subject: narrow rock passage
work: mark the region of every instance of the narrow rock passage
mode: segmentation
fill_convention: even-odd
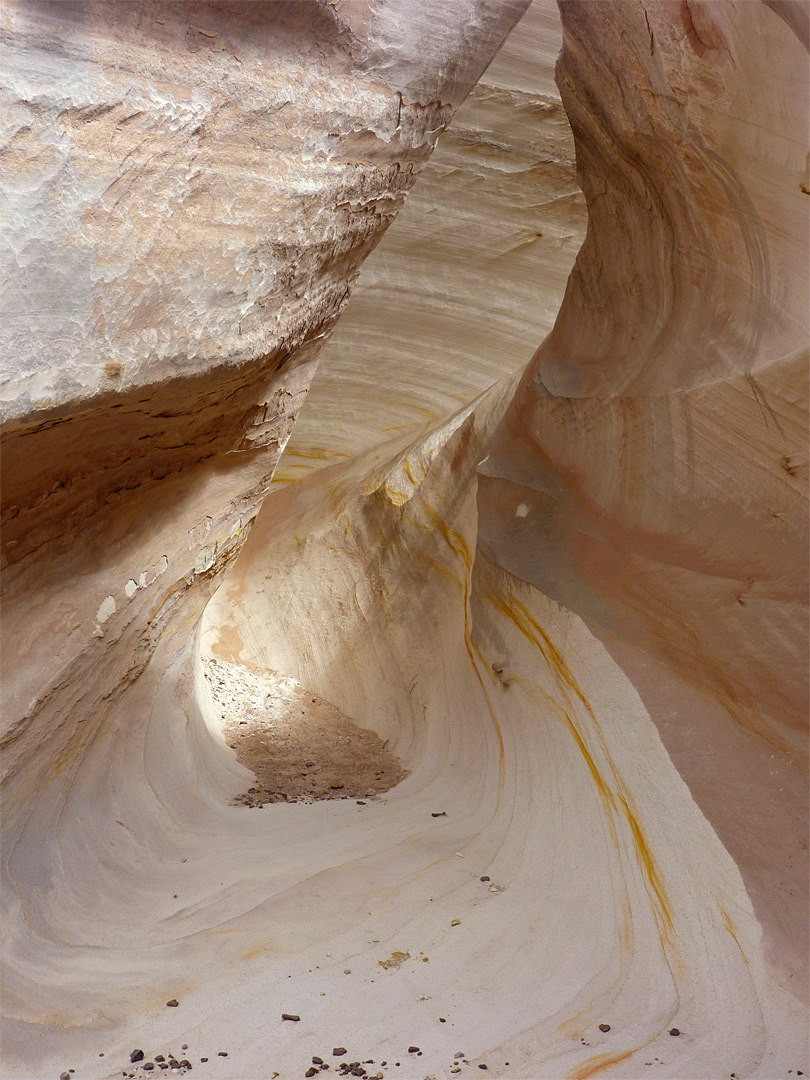
[[[256,784],[234,798],[233,804],[255,807],[277,802],[311,802],[322,799],[371,798],[393,787],[409,775],[375,732],[359,727],[333,705],[304,688],[295,678],[276,673],[259,675],[238,664],[212,658],[204,660],[204,669],[228,745],[233,749],[240,763],[255,772]]]

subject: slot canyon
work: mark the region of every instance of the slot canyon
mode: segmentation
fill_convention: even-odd
[[[2,417],[2,1080],[106,1080],[192,1074],[202,1080],[295,1080],[299,1077],[533,1080],[786,1080],[809,1075],[808,1004],[808,3],[792,0],[6,0],[1,9],[3,293],[0,362]]]

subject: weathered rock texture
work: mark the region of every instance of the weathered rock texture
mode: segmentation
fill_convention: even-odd
[[[3,16],[8,77],[4,174],[9,208],[5,239],[9,282],[2,359],[6,366],[3,501],[5,578],[4,637],[7,772],[18,770],[44,740],[67,754],[100,694],[120,693],[122,656],[130,680],[142,671],[165,626],[179,624],[205,601],[205,588],[186,599],[197,579],[211,579],[236,552],[260,503],[309,384],[319,351],[350,291],[358,264],[391,220],[445,124],[525,5],[469,1],[399,27],[400,7],[316,4],[6,4]]]
[[[560,39],[559,17],[555,3],[533,3],[456,115],[422,172],[383,247],[368,259],[348,307],[326,348],[310,396],[274,479],[286,483],[302,477],[311,469],[351,457],[405,429],[423,430],[509,373],[522,368],[553,325],[573,262],[585,234],[585,203],[576,178],[573,139],[553,75]]]
[[[143,1063],[175,1054],[217,1080],[304,1076],[313,1055],[415,1080],[471,1074],[553,1080],[791,1076],[808,1070],[802,932],[806,926],[806,309],[806,26],[791,4],[603,2],[532,5],[468,102],[377,252],[333,340],[274,490],[272,476],[358,267],[398,209],[438,136],[524,7],[495,0],[173,5],[19,4],[3,9],[10,129],[5,152],[11,309],[5,346],[3,733],[4,1076],[146,1077]],[[256,782],[227,747],[203,660],[278,673],[378,736],[409,774],[381,798],[249,807],[232,804]],[[583,224],[571,146],[589,215],[583,247],[562,294]],[[574,144],[550,81],[550,61],[564,43],[557,74]]]
[[[83,1026],[134,1019],[164,994],[154,980],[209,969],[213,957],[202,942],[193,961],[179,932],[162,930],[178,887],[159,883],[167,852],[196,818],[202,768],[216,804],[247,775],[205,728],[192,727],[194,628],[218,574],[240,549],[303,400],[321,348],[351,290],[358,266],[393,218],[442,129],[526,6],[522,1],[467,0],[434,6],[428,20],[392,3],[22,3],[3,6],[6,313],[3,322],[3,639],[4,899],[7,934],[4,1068],[21,1076],[52,1075],[57,1047],[96,1059]],[[143,962],[161,942],[175,942],[176,957]]]

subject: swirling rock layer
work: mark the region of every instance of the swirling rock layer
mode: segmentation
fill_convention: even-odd
[[[443,0],[424,12],[407,3],[134,3],[12,5],[2,12],[8,95],[4,180],[14,211],[8,232],[10,318],[4,321],[3,1071],[11,1078],[148,1076],[175,1066],[223,1080],[287,1080],[323,1063],[413,1080],[475,1075],[550,1080],[791,1076],[808,1072],[802,934],[806,927],[806,294],[802,20],[789,4],[567,3],[533,3],[427,167],[432,144],[526,5],[477,0]],[[245,709],[276,680],[396,756],[408,776],[381,796],[252,806],[257,780],[228,746],[206,668],[250,673]],[[326,345],[359,269],[421,171],[424,181],[375,254],[342,326]],[[271,482],[325,345],[326,364],[273,488]],[[571,147],[589,213],[584,245],[561,295],[584,224]],[[557,75],[573,141],[549,73],[563,32]]]

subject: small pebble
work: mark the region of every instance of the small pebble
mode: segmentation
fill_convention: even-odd
[[[347,975],[350,974],[351,974],[351,969],[344,969],[344,971],[343,973]]]
[[[70,1080],[70,1074],[67,1072],[62,1072],[60,1075],[60,1080]]]
[[[147,1062],[143,1064],[142,1068],[147,1071],[154,1070],[155,1066],[153,1062]]]
[[[144,1056],[144,1052],[139,1049],[134,1049],[130,1054],[130,1061],[133,1063],[143,1060]]]
[[[335,1056],[344,1056],[347,1052],[346,1047],[339,1046],[333,1048],[332,1055]]]
[[[451,922],[451,927],[453,927],[457,926],[461,924],[461,920],[459,919],[453,919]]]
[[[482,1070],[487,1070],[488,1068],[489,1067],[485,1064],[479,1064],[478,1067]]]
[[[318,1074],[318,1069],[314,1067],[311,1067],[306,1071],[305,1076],[306,1078],[310,1078]]]
[[[300,1015],[286,1013],[282,1013],[280,1018],[284,1021],[292,1021],[296,1022],[300,1021]]]
[[[445,811],[441,812],[432,812],[431,815],[434,818],[442,817],[443,816],[447,816]]]
[[[167,1007],[178,1007],[179,1003],[178,1000],[173,998],[166,1002]]]
[[[206,1057],[201,1057],[200,1061],[203,1063],[204,1063],[208,1062],[208,1058]]]
[[[219,1053],[218,1051],[218,1056],[225,1057],[227,1057],[229,1053],[220,1051]]]
[[[599,1030],[606,1033],[610,1031],[611,1030],[610,1025],[603,1023],[599,1025]]]
[[[161,1055],[156,1055],[155,1057],[155,1061],[159,1063],[165,1062],[165,1056]]]
[[[439,1018],[439,1022],[444,1023],[446,1023],[446,1018],[440,1017]]]
[[[181,1049],[183,1050],[187,1050],[188,1048],[188,1044],[182,1044]]]
[[[672,1028],[669,1032],[670,1035],[676,1037],[680,1035],[680,1030],[677,1028]]]
[[[491,880],[490,876],[486,875],[482,876],[481,875],[480,881],[483,882],[490,882]]]
[[[463,1052],[457,1052],[454,1056],[454,1060],[459,1060],[463,1059],[465,1055],[464,1054]]]
[[[418,1046],[412,1045],[408,1047],[408,1052],[411,1053],[417,1053],[420,1049]]]
[[[313,1056],[311,1060],[312,1060],[312,1063],[316,1065],[320,1065],[324,1063],[322,1058],[321,1058],[317,1056]]]

